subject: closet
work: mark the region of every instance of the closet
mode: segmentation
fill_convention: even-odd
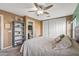
[[[44,21],[43,22],[43,36],[48,37],[54,37],[54,38],[61,34],[66,34],[66,18],[58,18],[56,19],[52,19]]]

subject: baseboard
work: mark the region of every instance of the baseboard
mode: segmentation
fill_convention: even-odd
[[[7,49],[12,47],[13,46],[9,46],[2,49]]]

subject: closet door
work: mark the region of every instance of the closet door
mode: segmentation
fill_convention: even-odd
[[[55,19],[49,20],[49,37],[53,37],[54,38],[62,34],[66,34],[66,19],[64,18],[58,18],[60,19]]]
[[[43,21],[43,35],[44,37],[48,37],[48,29],[49,31],[48,27],[49,29],[48,24],[49,26],[48,22],[49,21]]]
[[[49,20],[49,37],[55,37],[57,32],[55,31],[57,30],[56,27],[56,20]]]

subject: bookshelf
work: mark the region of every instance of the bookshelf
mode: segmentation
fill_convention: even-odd
[[[23,44],[24,40],[25,40],[24,29],[24,22],[19,20],[20,21],[13,21],[12,24],[12,43],[13,47],[15,47]]]

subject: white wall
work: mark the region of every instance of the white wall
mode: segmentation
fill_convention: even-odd
[[[53,19],[45,21],[43,21],[43,36],[48,37],[54,37],[54,38],[61,34],[66,34],[66,18],[64,17],[65,18]]]

